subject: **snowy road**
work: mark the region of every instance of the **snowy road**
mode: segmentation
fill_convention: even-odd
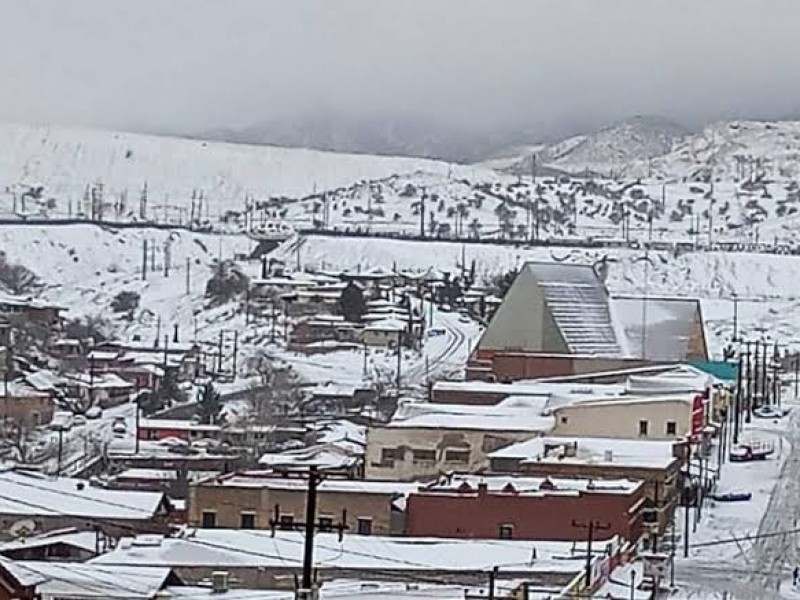
[[[777,532],[794,529],[800,520],[800,480],[800,428],[800,418],[796,410],[791,413],[788,431],[788,440],[791,447],[765,513],[759,526],[758,536],[770,536],[757,538],[752,549],[752,568],[754,572],[750,579],[752,583],[770,590],[778,590],[781,582],[786,576],[786,571],[797,565],[797,543],[796,534],[768,535]]]

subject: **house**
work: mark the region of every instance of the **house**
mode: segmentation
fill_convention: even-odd
[[[24,379],[10,381],[6,379],[0,386],[0,418],[5,421],[9,420],[26,427],[34,427],[47,424],[51,421],[55,408],[53,397],[49,392],[39,391],[26,383]]]
[[[671,361],[706,360],[708,356],[699,301],[695,300],[661,298],[611,297],[593,265],[529,262],[524,264],[490,322],[468,362],[467,378],[494,381],[508,381],[553,376],[564,376],[635,367],[657,362]]]
[[[644,486],[642,480],[603,480],[544,477],[461,475],[449,474],[409,494],[406,504],[406,534],[410,536],[481,539],[515,539],[584,541],[587,532],[575,526],[576,522],[598,521],[606,523],[609,528],[603,532],[635,543],[642,534],[642,513],[644,505]]]
[[[346,321],[340,315],[328,315],[321,314],[299,320],[294,324],[290,336],[290,343],[294,346],[300,347],[321,342],[337,342],[341,344],[355,344],[358,340],[358,334],[361,328],[358,324]]]
[[[366,477],[371,478],[405,480],[431,478],[451,470],[474,471],[488,467],[488,454],[499,448],[548,433],[553,428],[553,417],[542,414],[546,398],[511,397],[495,406],[446,405],[409,401],[402,401],[391,421],[385,425],[369,427],[367,434]]]
[[[41,532],[69,528],[84,528],[87,522],[100,527],[109,534],[134,531],[166,531],[171,509],[171,505],[163,493],[110,490],[94,486],[85,480],[65,477],[54,478],[37,473],[19,470],[7,469],[0,472],[0,529],[5,530],[17,526],[29,531]]]
[[[187,441],[210,440],[229,443],[234,446],[250,446],[254,444],[264,445],[276,427],[271,426],[253,425],[242,427],[214,424],[202,424],[192,420],[147,418],[140,418],[137,435],[140,440],[149,440],[153,441],[171,439],[178,439]]]
[[[669,441],[633,440],[608,438],[572,437],[540,437],[499,449],[489,454],[489,471],[493,473],[522,474],[541,477],[562,478],[583,478],[595,480],[640,480],[644,482],[646,499],[644,521],[647,525],[657,523],[662,533],[670,521],[680,496],[682,481],[680,472],[687,456],[686,444]]]
[[[188,505],[188,522],[193,527],[214,528],[269,529],[274,526],[279,529],[294,529],[294,522],[303,522],[308,485],[307,478],[299,475],[283,476],[271,471],[249,471],[210,478],[191,484]],[[317,519],[322,530],[332,530],[338,524],[345,524],[349,535],[386,535],[403,533],[403,513],[406,495],[417,487],[416,483],[404,484],[393,481],[375,481],[338,478],[328,476],[318,484],[317,507]]]
[[[13,325],[17,326],[29,324],[50,328],[60,328],[62,318],[61,314],[66,308],[35,299],[4,296],[0,298],[0,315]]]
[[[314,558],[318,581],[322,583],[342,578],[415,582],[427,578],[463,585],[485,585],[488,572],[497,564],[503,565],[503,577],[528,582],[531,587],[558,587],[557,595],[566,588],[566,598],[575,582],[579,582],[586,565],[586,544],[535,540],[479,540],[390,537],[371,535],[344,535],[340,541],[337,533],[321,532],[315,535]],[[228,529],[193,529],[189,528],[170,538],[156,539],[152,536],[121,540],[114,550],[93,560],[92,565],[142,565],[172,567],[185,582],[193,583],[208,579],[214,571],[225,570],[239,585],[253,588],[290,589],[303,561],[303,531],[271,531]],[[622,546],[617,539],[598,534],[593,544],[592,569],[609,571],[607,561],[619,563]]]
[[[65,375],[67,389],[71,396],[92,400],[92,404],[100,405],[104,409],[129,402],[135,390],[135,385],[112,372],[100,373],[88,373],[78,372]]]
[[[383,318],[383,319],[371,322],[366,325],[359,335],[359,342],[367,346],[388,347],[396,347],[400,344],[404,344],[407,337],[408,322],[393,318]]]
[[[139,440],[138,451],[132,452],[129,441],[116,447],[113,441],[106,454],[111,469],[117,472],[129,469],[150,469],[189,472],[205,471],[222,472],[230,472],[244,467],[249,460],[247,451],[240,448],[227,447],[221,444],[194,444],[185,440],[170,437],[160,440]]]
[[[36,535],[24,536],[0,543],[0,556],[17,561],[21,560],[81,562],[88,560],[109,549],[110,540],[101,531],[81,530],[74,528],[69,528],[62,530],[55,530]]]
[[[117,565],[109,566],[80,563],[36,561],[14,561],[0,558],[0,599],[31,600],[63,600],[68,599],[85,600],[118,598],[128,600],[154,600],[158,592],[168,586],[183,584],[169,567],[152,567]]]

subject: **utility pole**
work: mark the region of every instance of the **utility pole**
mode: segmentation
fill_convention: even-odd
[[[683,539],[683,557],[687,559],[689,552],[689,534],[690,530],[689,523],[690,525],[689,512],[689,498],[688,495],[684,498],[684,516]],[[691,482],[690,470],[687,465],[687,470],[685,475]],[[686,489],[684,485],[684,490]]]
[[[306,501],[304,551],[303,558],[302,589],[308,597],[313,598],[312,592],[313,584],[312,578],[314,541],[317,497],[317,489],[320,477],[317,471],[317,467],[312,465],[309,469],[308,487]]]
[[[147,276],[147,263],[148,243],[146,239],[143,239],[143,249],[142,272],[142,280],[146,280]]]
[[[733,305],[733,342],[736,342],[738,338],[738,305],[739,299],[735,293],[732,297]]]
[[[191,268],[191,259],[187,257],[186,262],[186,294],[190,296],[191,286],[191,274],[190,276]]]
[[[489,573],[488,600],[495,600],[495,587],[497,575],[499,570],[499,566],[494,566]]]
[[[587,550],[585,572],[585,586],[587,590],[591,589],[592,555],[592,546],[594,539],[594,534],[596,530],[601,531],[610,529],[610,525],[597,521],[592,520],[587,523],[583,523],[573,520],[571,525],[578,528],[587,529]]]
[[[742,387],[742,381],[743,361],[740,353],[738,360],[738,368],[736,389],[734,399],[733,415],[734,419],[733,428],[733,443],[738,445],[740,424],[741,405]],[[797,366],[797,361],[794,362]]]
[[[237,365],[238,343],[238,330],[234,330],[234,335],[233,346],[232,365],[233,379],[236,380],[237,370]]]
[[[423,188],[421,196],[420,213],[420,236],[423,240],[426,236],[425,231],[425,221],[426,201],[427,195],[425,189]]]
[[[401,384],[401,374],[402,352],[402,330],[397,331],[397,363],[396,384],[398,393],[398,397],[400,392]]]
[[[59,426],[58,431],[58,443],[57,460],[57,464],[56,477],[59,477],[61,475],[62,467],[63,441],[63,434],[64,430],[63,426]]]

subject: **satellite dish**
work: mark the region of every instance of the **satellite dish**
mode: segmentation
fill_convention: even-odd
[[[34,533],[36,529],[36,524],[33,520],[27,519],[26,519],[15,522],[9,529],[9,534],[15,538],[25,537]]]

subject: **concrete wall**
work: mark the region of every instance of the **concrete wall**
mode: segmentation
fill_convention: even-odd
[[[513,539],[580,541],[586,540],[586,530],[573,525],[573,521],[586,522],[594,520],[608,524],[610,529],[602,531],[603,537],[617,534],[630,541],[635,541],[641,536],[641,506],[635,507],[644,496],[643,485],[631,494],[596,492],[580,493],[576,495],[518,495],[513,493],[478,491],[463,493],[447,493],[423,492],[411,494],[407,500],[406,533],[411,536],[486,539],[499,538],[500,526],[511,526]]]
[[[31,427],[50,423],[54,412],[54,405],[52,399],[48,396],[28,396],[16,397],[12,396],[6,397],[0,396],[0,419],[7,419],[23,425]],[[0,385],[0,394],[3,388]]]
[[[432,478],[442,473],[455,470],[472,472],[488,467],[488,453],[512,443],[537,437],[535,433],[528,431],[452,430],[431,428],[387,427],[370,427],[367,433],[367,446],[365,472],[368,479],[410,480]],[[387,460],[385,449],[396,454],[395,460]]]
[[[554,411],[555,423],[552,435],[620,438],[629,439],[673,440],[691,433],[692,409],[691,403],[687,401],[659,401],[645,400],[638,403],[627,401],[620,401],[617,405],[612,401],[599,404],[588,402],[564,407]],[[647,435],[640,435],[640,421],[647,421]],[[676,430],[674,434],[667,433],[668,422],[675,422]]]

